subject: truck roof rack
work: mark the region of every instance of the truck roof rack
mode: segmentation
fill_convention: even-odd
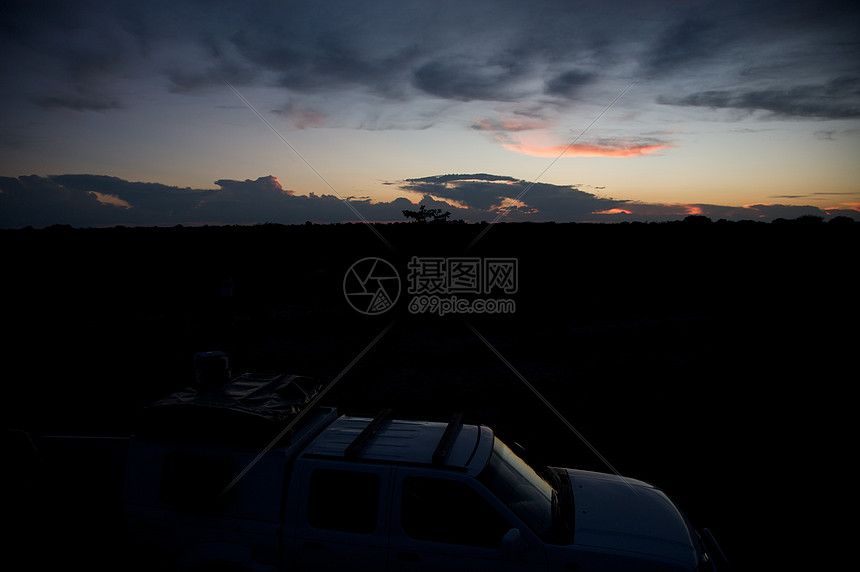
[[[373,418],[343,415],[323,430],[301,454],[304,458],[341,460],[365,463],[381,463],[389,465],[432,467],[436,469],[464,471],[476,474],[485,466],[492,443],[492,430],[483,426],[464,423],[462,414],[458,413],[452,416],[448,422],[411,420],[388,417],[391,410],[385,409]]]
[[[446,427],[432,456],[432,465],[442,465],[456,436],[457,432],[462,425],[463,412],[458,412],[453,414]]]
[[[358,454],[363,446],[379,429],[382,423],[391,413],[391,408],[385,408],[378,413],[371,421],[356,437],[345,450],[344,457],[354,459]]]

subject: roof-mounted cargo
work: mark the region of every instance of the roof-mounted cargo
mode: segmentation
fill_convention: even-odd
[[[294,375],[246,373],[219,385],[206,385],[185,388],[142,409],[138,436],[224,443],[258,443],[274,437],[305,408],[309,406],[323,386],[312,378]]]

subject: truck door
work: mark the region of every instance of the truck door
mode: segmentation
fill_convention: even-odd
[[[386,569],[388,534],[385,506],[387,506],[391,467],[358,464],[348,465],[323,461],[303,462],[301,488],[296,491],[291,490],[288,494],[299,494],[295,541],[293,554],[295,570],[333,570],[337,569],[376,572]]]
[[[442,570],[446,572],[469,571],[529,571],[546,570],[546,558],[542,542],[487,490],[473,479],[465,475],[418,469],[404,468],[396,470],[393,485],[389,571],[420,571]]]

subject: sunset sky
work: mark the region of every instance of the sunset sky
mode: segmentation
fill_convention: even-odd
[[[492,220],[505,208],[505,220],[576,221],[672,220],[699,213],[717,219],[769,220],[807,215],[860,217],[860,3],[853,1],[550,1],[493,1],[207,2],[150,0],[146,2],[3,2],[0,6],[0,103],[0,228],[70,224],[75,226],[281,223],[404,220],[401,211],[422,202],[471,221]]]

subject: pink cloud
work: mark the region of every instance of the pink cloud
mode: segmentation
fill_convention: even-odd
[[[673,146],[666,143],[645,143],[612,142],[608,143],[584,143],[567,146],[563,145],[553,146],[539,146],[520,143],[504,143],[503,148],[523,154],[538,157],[557,157],[561,155],[568,157],[635,157],[655,153]]]

